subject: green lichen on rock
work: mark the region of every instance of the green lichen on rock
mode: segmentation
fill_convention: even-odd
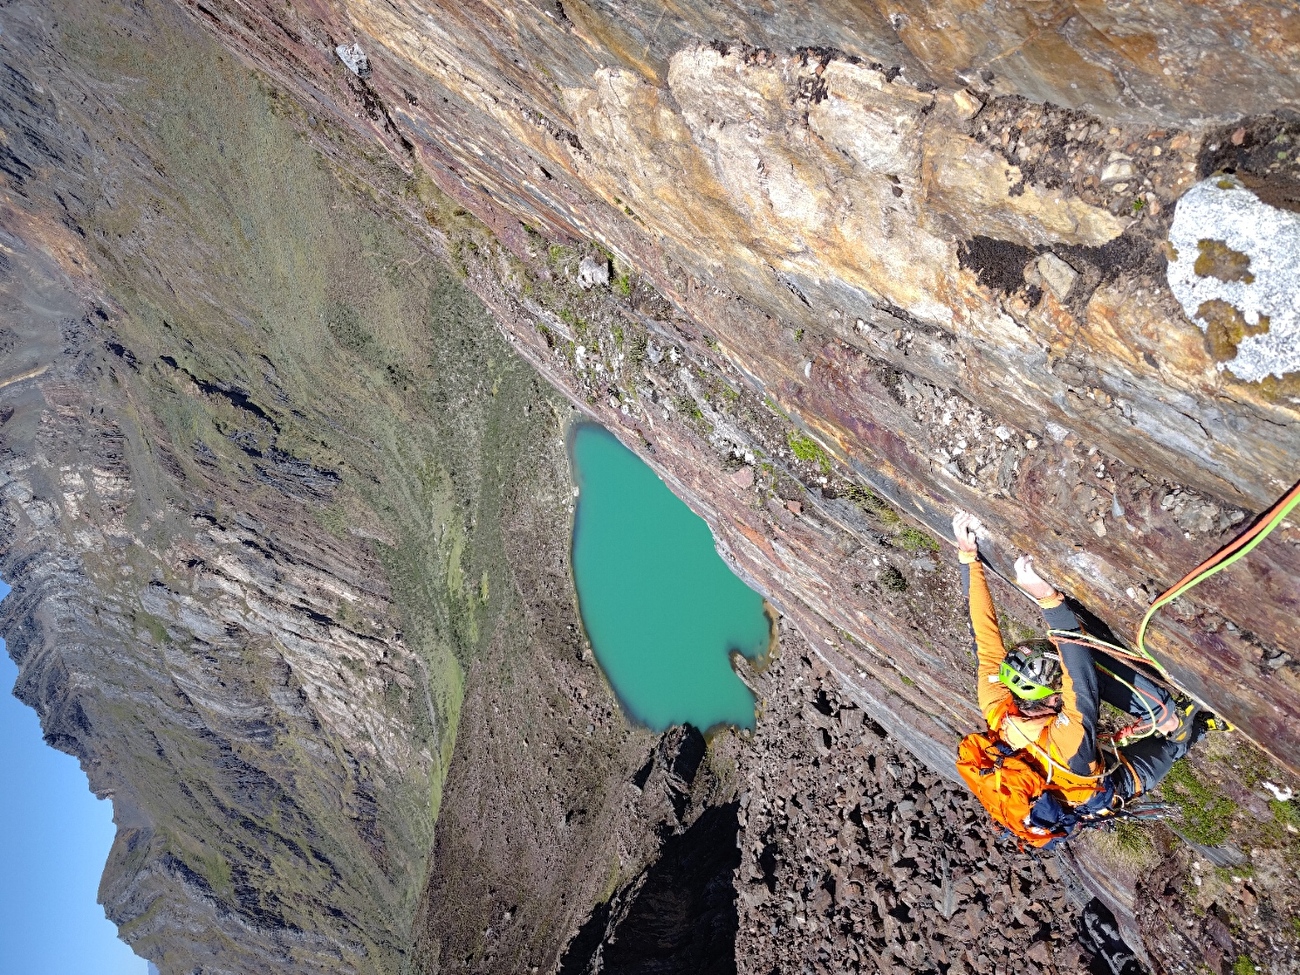
[[[1248,284],[1254,282],[1255,276],[1249,271],[1251,259],[1249,255],[1232,249],[1222,241],[1210,239],[1202,239],[1197,242],[1198,254],[1193,266],[1196,274],[1205,277],[1213,277],[1223,281],[1238,281]]]
[[[811,437],[795,429],[788,432],[788,443],[792,453],[797,460],[813,464],[824,474],[829,474],[831,470],[831,461],[825,450]]]
[[[1201,325],[1219,369],[1244,382],[1290,385],[1300,367],[1300,292],[1297,285],[1300,256],[1300,214],[1268,201],[1278,202],[1276,194],[1262,188],[1263,198],[1235,176],[1226,176],[1197,183],[1179,199],[1169,234],[1171,256],[1165,277],[1188,318]]]
[[[846,495],[852,502],[864,511],[875,516],[884,524],[889,527],[896,526],[901,523],[901,517],[891,505],[871,489],[854,485],[849,488]]]
[[[1236,357],[1239,345],[1246,336],[1266,334],[1269,330],[1270,318],[1261,314],[1257,323],[1253,325],[1247,321],[1238,308],[1220,299],[1212,299],[1201,303],[1197,308],[1196,317],[1206,324],[1206,340],[1211,354],[1217,362],[1228,363]]]

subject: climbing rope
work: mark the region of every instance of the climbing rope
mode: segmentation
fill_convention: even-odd
[[[1146,630],[1156,612],[1165,605],[1234,563],[1248,554],[1274,530],[1300,502],[1300,481],[1255,524],[1231,543],[1204,561],[1154,601],[1148,609],[1138,628],[1136,638],[1136,651],[1164,673],[1163,669],[1145,647]]]
[[[1092,647],[1110,655],[1152,667],[1159,675],[1148,673],[1144,676],[1174,692],[1178,691],[1164,667],[1144,645],[1147,630],[1156,613],[1163,607],[1247,555],[1281,524],[1300,503],[1300,481],[1248,530],[1226,546],[1202,562],[1152,602],[1137,629],[1135,647],[1131,650],[1087,633],[1076,631],[1049,630],[1048,639],[1059,649],[1062,642],[1071,642]],[[1148,712],[1145,726],[1136,731],[1132,726],[1116,734],[1126,739],[1121,743],[1127,744],[1151,736],[1164,716],[1157,718],[1155,710],[1149,702],[1150,696],[1103,666],[1097,665],[1106,673],[1129,689]],[[1112,737],[1110,748],[1115,751],[1121,742]]]
[[[1156,669],[1160,676],[1153,674],[1146,674],[1150,679],[1171,689],[1175,689],[1162,665],[1146,651],[1140,655],[1135,651],[1081,631],[1048,630],[1048,639],[1059,648],[1061,642],[1070,642],[1088,645],[1093,648],[1102,650],[1110,655],[1142,664],[1147,664]]]
[[[1132,743],[1155,734],[1155,730],[1167,716],[1168,711],[1163,702],[1118,675],[1094,658],[1094,666],[1128,689],[1133,696],[1147,712],[1147,716],[1140,725],[1130,725],[1104,738],[1099,744],[1113,752],[1120,746]],[[1148,662],[1126,648],[1080,631],[1049,630],[1047,635],[1050,642],[1060,650],[1062,644],[1066,642],[1085,645],[1098,650],[1109,656],[1129,660],[1139,664]],[[1175,693],[1179,690],[1166,679],[1152,672],[1143,672],[1143,677]],[[1120,762],[1116,753],[1116,761],[1107,771],[1112,771]]]

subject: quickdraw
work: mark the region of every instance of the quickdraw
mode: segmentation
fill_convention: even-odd
[[[1158,820],[1168,818],[1178,808],[1172,804],[1159,802],[1144,802],[1139,804],[1122,806],[1097,812],[1081,818],[1078,825],[1078,830],[1110,827],[1125,819]]]

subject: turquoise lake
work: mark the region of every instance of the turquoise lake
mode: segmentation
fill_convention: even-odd
[[[754,660],[767,653],[772,627],[761,597],[736,577],[717,553],[709,526],[677,498],[650,468],[603,427],[584,422],[570,433],[570,453],[579,491],[573,539],[573,565],[582,619],[597,659],[628,715],[656,732],[684,722],[705,730],[723,723],[753,729],[755,722],[755,698],[731,667],[732,652]]]

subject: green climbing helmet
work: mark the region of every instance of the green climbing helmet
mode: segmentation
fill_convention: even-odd
[[[1032,641],[1018,646],[1009,651],[1001,664],[998,679],[1021,700],[1038,701],[1057,693],[1055,685],[1061,674],[1060,657],[1049,641]]]

